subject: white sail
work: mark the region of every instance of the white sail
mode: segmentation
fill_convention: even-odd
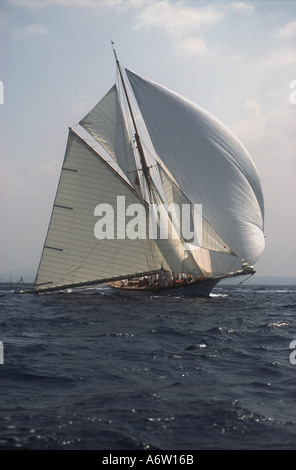
[[[192,204],[202,204],[203,215],[210,225],[232,251],[237,255],[240,265],[242,259],[251,264],[258,259],[264,248],[263,221],[264,207],[260,181],[254,165],[247,151],[234,135],[211,115],[190,101],[159,85],[141,77],[126,69],[127,75],[140,109],[156,152],[160,158],[168,168],[184,194]],[[214,270],[216,274],[223,274],[233,267],[237,267],[232,259],[227,260],[228,255],[225,255],[225,260]],[[208,257],[217,258],[217,254],[210,253]]]
[[[136,166],[131,142],[129,138],[127,128],[122,113],[116,85],[114,85],[104,97],[97,104],[79,123],[82,127],[90,133],[119,165],[126,176],[133,184],[136,178]]]
[[[206,276],[211,276],[216,275],[232,270],[237,258],[235,254],[226,244],[205,219],[202,215],[202,207],[201,212],[197,219],[197,221],[201,224],[200,239],[200,243],[198,247],[194,247],[187,252],[193,259],[203,275]],[[168,205],[176,204],[180,208],[184,207],[184,205],[190,206],[193,217],[195,209],[188,199],[181,191],[175,182],[159,164],[159,172],[166,196]],[[241,261],[240,259],[235,268],[240,269],[241,265]],[[193,271],[185,271],[189,273]]]
[[[171,203],[164,203],[156,187],[152,181],[151,184],[151,198],[152,202],[149,208],[149,217],[150,228],[157,227],[157,237],[153,236],[152,238],[155,242],[155,250],[157,250],[158,255],[158,259],[163,259],[162,268],[166,270],[177,273],[189,273],[195,276],[202,276],[203,274],[197,263],[192,256],[190,251],[186,250],[185,243],[179,225],[179,221],[174,215],[173,211],[168,210]],[[149,236],[153,235],[153,231],[152,229]]]
[[[123,222],[124,213],[117,210],[118,196],[124,196],[126,206],[132,204],[141,202],[133,190],[99,155],[70,129],[63,166],[49,227],[40,263],[35,282],[35,289],[43,289],[76,284],[131,275],[158,269],[160,268],[164,260],[157,257],[159,253],[157,249],[153,249],[154,241],[148,237],[132,239],[125,237],[118,237],[115,231],[114,239],[107,238],[99,240],[95,237],[94,228],[98,219],[95,215],[95,208],[100,204],[107,204],[113,208],[115,224]]]
[[[64,160],[48,230],[33,290],[38,292],[119,280],[155,273],[160,270],[194,275],[194,282],[189,287],[204,283],[205,293],[223,277],[254,273],[249,266],[258,259],[264,248],[263,222],[264,206],[260,181],[255,167],[247,151],[234,135],[211,115],[193,103],[169,90],[128,70],[125,70],[134,95],[130,101],[120,66],[115,53],[126,100],[121,100],[115,85],[79,123],[105,150],[113,159],[110,164],[70,128]],[[187,226],[184,226],[183,211],[186,207]],[[127,117],[122,110],[122,105],[127,112]]]

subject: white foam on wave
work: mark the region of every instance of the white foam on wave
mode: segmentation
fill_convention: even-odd
[[[220,297],[225,298],[223,297],[228,297],[228,294],[218,294],[210,293],[210,297],[215,297],[215,298],[219,297],[218,298]]]

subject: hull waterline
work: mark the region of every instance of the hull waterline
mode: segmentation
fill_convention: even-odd
[[[141,287],[121,287],[119,283],[109,283],[108,285],[115,291],[123,295],[129,296],[142,295],[169,296],[179,296],[202,297],[209,297],[211,292],[221,279],[209,279],[211,280],[206,280],[188,283],[178,286],[170,286],[157,289]]]

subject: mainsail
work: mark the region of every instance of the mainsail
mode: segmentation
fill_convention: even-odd
[[[93,233],[96,220],[93,209],[100,203],[110,205],[113,209],[113,218],[110,222],[118,221],[123,214],[117,213],[117,195],[125,196],[126,205],[141,202],[131,187],[87,144],[75,133],[70,129],[64,161],[50,223],[34,287],[43,290],[66,286],[86,284],[95,281],[129,276],[133,274],[152,271],[160,267],[162,263],[155,260],[155,253],[151,248],[151,242],[149,238],[132,240],[128,238],[119,239],[115,235],[113,239],[107,239],[98,240]]]
[[[264,207],[260,180],[251,158],[243,146],[232,133],[208,113],[188,100],[157,84],[126,70],[126,76],[139,109],[134,115],[123,78],[123,71],[117,63],[125,93],[120,94],[120,84],[114,85],[98,103],[79,123],[111,157],[112,163],[103,158],[96,145],[92,146],[70,128],[67,146],[49,226],[33,290],[39,292],[98,283],[155,273],[160,269],[176,273],[185,273],[199,279],[211,279],[226,276],[241,269],[242,263],[253,264],[259,257],[264,247],[263,222]],[[191,220],[199,219],[199,246],[192,246],[180,229],[181,221],[177,208],[188,207]],[[137,219],[140,236],[118,236],[118,224],[124,224],[126,206],[142,207],[142,218]],[[96,237],[97,205],[111,208],[111,212],[106,209],[100,224],[113,228],[113,236]],[[159,237],[160,219],[167,221],[168,237]],[[152,236],[151,220],[157,221],[154,229],[158,236]],[[118,206],[119,197],[125,200],[124,208]],[[145,155],[144,149],[149,148],[149,156]],[[202,213],[197,214],[198,206],[202,207]]]

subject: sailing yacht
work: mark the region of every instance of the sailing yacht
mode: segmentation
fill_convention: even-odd
[[[258,260],[264,248],[263,220],[264,216],[263,196],[259,176],[251,157],[235,135],[213,116],[196,104],[168,89],[121,66],[113,44],[117,74],[116,82],[105,95],[74,128],[69,128],[69,134],[56,195],[38,270],[31,292],[40,293],[71,288],[107,284],[118,292],[131,294],[137,292],[166,295],[177,293],[181,295],[208,296],[216,284],[225,278],[254,274],[253,264]]]

